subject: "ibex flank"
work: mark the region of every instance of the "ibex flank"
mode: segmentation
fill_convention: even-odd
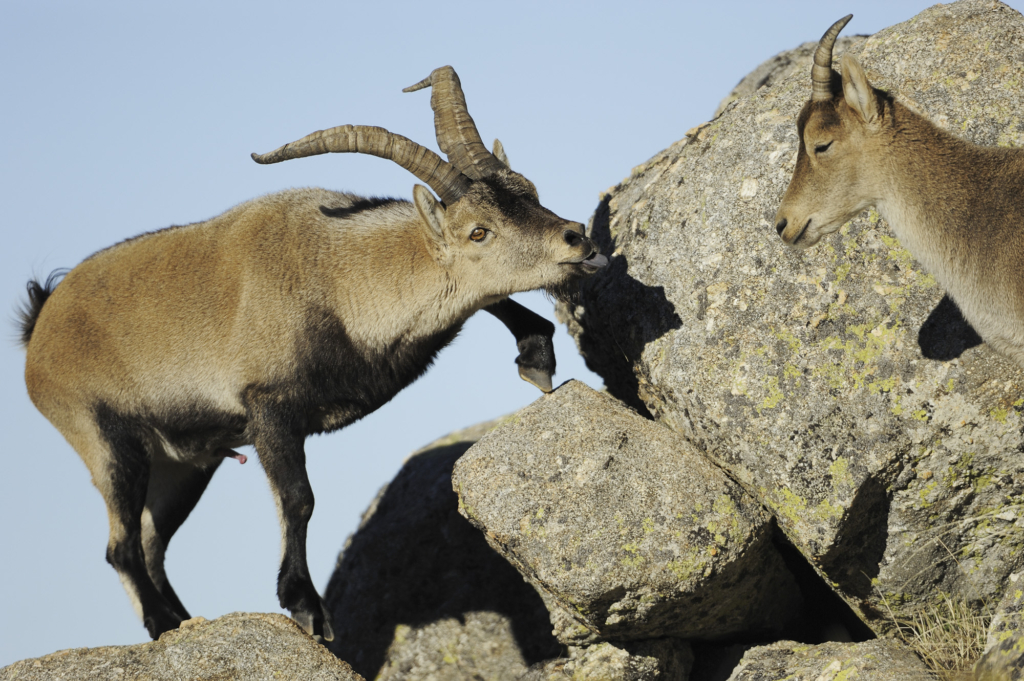
[[[852,15],[837,21],[819,41],[812,69],[812,95],[797,120],[800,143],[794,174],[776,216],[776,229],[786,244],[807,249],[867,208],[874,205],[905,247],[937,279],[980,335],[996,349],[1024,367],[1024,150],[978,146],[951,135],[870,84],[859,62],[851,55],[842,55],[842,79],[831,70],[833,43]]]
[[[331,619],[310,579],[305,553],[306,529],[315,504],[305,468],[304,439],[311,434],[337,430],[376,410],[423,373],[471,314],[485,308],[509,327],[518,342],[520,375],[547,391],[556,365],[551,341],[554,325],[508,299],[511,293],[541,288],[562,293],[607,263],[578,223],[564,220],[542,206],[533,183],[511,170],[498,142],[493,155],[480,141],[454,69],[444,66],[407,91],[430,87],[438,144],[450,161],[411,141],[381,128],[349,125],[320,131],[254,159],[264,164],[329,152],[357,152],[394,160],[432,188],[440,201],[423,185],[413,187],[413,201],[367,198],[319,189],[290,190],[249,201],[205,222],[147,233],[98,252],[58,279],[29,283],[29,302],[22,316],[22,339],[27,349],[26,380],[31,400],[82,457],[106,503],[111,528],[106,554],[153,639],[190,617],[164,573],[164,550],[225,458],[244,460],[233,448],[254,444],[279,510],[284,544],[277,591],[281,604],[308,633],[332,640]]]

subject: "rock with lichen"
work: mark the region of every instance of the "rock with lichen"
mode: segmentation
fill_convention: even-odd
[[[868,625],[880,632],[890,627],[889,611],[902,618],[943,593],[980,607],[1000,600],[1011,573],[1024,565],[1024,371],[984,346],[931,276],[901,246],[877,213],[869,210],[806,253],[786,249],[773,229],[774,215],[792,174],[798,145],[796,119],[811,90],[807,72],[774,81],[735,101],[718,117],[651,159],[603,197],[588,229],[612,262],[604,272],[584,282],[580,304],[560,310],[590,367],[603,377],[611,393],[692,441],[769,509],[789,539]],[[1024,17],[994,0],[965,0],[929,9],[850,48],[874,83],[946,128],[980,144],[1024,146]]]
[[[686,642],[673,639],[657,639],[648,641],[612,644],[607,642],[585,647],[570,647],[568,658],[560,658],[536,665],[517,681],[622,681],[689,681],[693,662],[693,654],[690,647]]]
[[[378,495],[364,515],[359,528],[346,543],[324,595],[334,617],[335,637],[330,649],[369,679],[448,680],[488,678],[494,681],[515,680],[533,664],[559,655],[561,648],[551,635],[547,612],[541,599],[513,568],[488,546],[481,534],[458,514],[458,500],[451,486],[451,473],[456,460],[484,433],[495,426],[496,420],[458,431],[411,454],[396,477]]]
[[[143,681],[213,680],[229,679],[244,681],[280,679],[302,679],[312,681],[363,681],[363,677],[317,642],[290,619],[280,614],[233,613],[211,621],[199,617],[183,622],[179,628],[166,632],[158,640],[136,645],[63,650],[40,658],[21,661],[0,669],[0,681],[45,681],[89,679],[95,681],[121,681],[128,679]]]
[[[1024,573],[1015,573],[1010,575],[1008,586],[1002,600],[993,610],[991,622],[986,636],[986,651],[1008,639],[1024,632]]]
[[[577,646],[602,641],[630,641],[668,637],[713,640],[736,634],[771,634],[792,619],[800,600],[796,585],[773,546],[771,520],[763,508],[683,438],[663,426],[640,417],[613,398],[571,380],[524,409],[485,436],[456,463],[452,482],[459,495],[459,510],[486,535],[488,543],[511,562],[545,598],[559,642]]]
[[[977,681],[1018,681],[1024,677],[1024,630],[1017,629],[1010,632],[989,648],[973,667],[973,678]]]
[[[892,640],[879,639],[862,643],[829,643],[812,646],[788,641],[782,641],[767,645],[754,647],[747,651],[727,681],[761,681],[765,679],[801,679],[820,681],[838,681],[842,679],[869,679],[873,681],[931,681],[935,676],[910,650]]]

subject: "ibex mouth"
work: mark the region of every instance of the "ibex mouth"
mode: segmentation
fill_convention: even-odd
[[[596,251],[579,263],[588,271],[594,272],[608,265],[608,259],[606,256],[599,254]]]
[[[795,246],[804,236],[811,223],[811,219],[808,220],[800,232],[793,239],[789,244]]]

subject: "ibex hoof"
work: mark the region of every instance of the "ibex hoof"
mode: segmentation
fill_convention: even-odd
[[[535,368],[519,366],[519,374],[522,379],[532,384],[545,393],[552,392],[552,378],[551,374]]]

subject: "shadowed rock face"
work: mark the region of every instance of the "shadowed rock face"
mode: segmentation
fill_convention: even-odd
[[[59,652],[34,660],[21,661],[0,670],[0,680],[51,681],[58,679],[88,679],[92,681],[122,681],[129,679],[152,681],[178,681],[182,679],[218,681],[225,679],[248,681],[271,679],[300,679],[314,681],[363,681],[363,677],[315,641],[290,619],[280,614],[233,613],[211,621],[197,617],[164,634],[156,641],[136,645],[73,649]]]
[[[779,630],[794,615],[800,601],[796,585],[772,543],[772,528],[765,510],[684,439],[579,382],[570,381],[523,410],[476,443],[456,464],[452,482],[459,494],[461,512],[486,534],[488,542],[522,572],[544,597],[551,612],[557,638],[568,646],[603,640],[633,640],[672,637],[712,640],[738,634],[768,633]]]
[[[793,170],[798,145],[796,118],[811,90],[807,71],[768,84],[733,102],[719,118],[652,158],[602,199],[589,230],[611,261],[604,273],[584,283],[580,306],[560,310],[589,365],[604,377],[611,394],[649,413],[706,452],[770,510],[789,539],[874,630],[886,630],[885,607],[902,614],[944,592],[978,604],[999,601],[1008,576],[1024,562],[1024,401],[1024,371],[982,345],[928,273],[922,270],[875,212],[867,212],[813,249],[802,253],[786,249],[771,224]],[[873,82],[943,125],[978,143],[1024,146],[1020,114],[1024,91],[1024,19],[1012,9],[992,0],[967,0],[931,8],[852,47]]]
[[[455,433],[411,455],[395,479],[384,488],[365,514],[359,530],[347,541],[324,597],[335,619],[335,636],[330,649],[370,679],[515,679],[538,661],[559,656],[561,648],[552,636],[546,609],[537,594],[458,512],[458,499],[452,490],[451,477],[455,462],[495,421]]]

